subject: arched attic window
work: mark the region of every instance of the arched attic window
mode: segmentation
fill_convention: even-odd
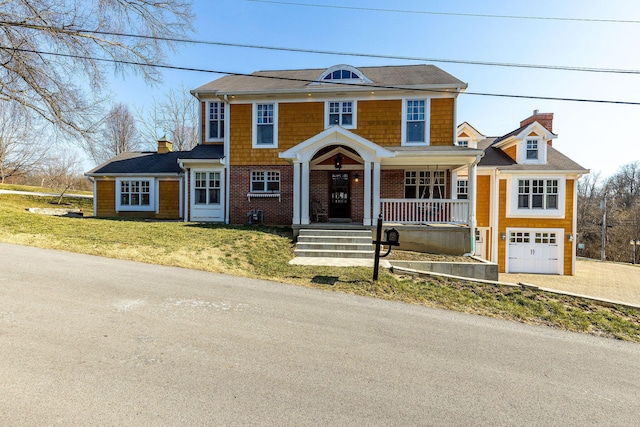
[[[318,83],[330,83],[334,82],[349,83],[372,83],[372,81],[365,76],[362,72],[355,67],[343,64],[334,66],[324,71],[317,80]]]

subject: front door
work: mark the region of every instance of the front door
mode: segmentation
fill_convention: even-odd
[[[330,218],[350,218],[351,211],[350,188],[349,172],[340,172],[338,173],[331,173],[330,192],[330,199],[329,214]]]

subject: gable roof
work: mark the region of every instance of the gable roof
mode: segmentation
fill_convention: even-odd
[[[106,162],[85,173],[86,176],[104,175],[134,175],[139,176],[164,174],[177,175],[183,172],[178,163],[178,159],[201,159],[205,160],[216,159],[220,159],[224,157],[222,145],[199,145],[188,151],[178,151],[161,154],[154,152],[128,152],[122,153]]]
[[[231,94],[277,92],[318,91],[329,89],[334,90],[339,87],[342,91],[351,87],[360,88],[364,86],[419,87],[427,86],[436,87],[450,87],[464,89],[468,86],[465,83],[439,68],[433,65],[421,64],[423,65],[367,67],[356,68],[374,83],[343,84],[327,83],[323,81],[320,85],[318,80],[327,69],[310,69],[259,71],[255,72],[250,75],[228,75],[208,83],[191,91],[193,94],[202,93]]]
[[[494,147],[496,141],[500,138],[487,138],[478,142],[478,148],[484,150],[485,154],[477,166],[482,167],[487,167],[496,168],[503,171],[548,171],[567,172],[586,173],[589,171],[551,146],[547,146],[547,164],[519,164],[499,148]]]

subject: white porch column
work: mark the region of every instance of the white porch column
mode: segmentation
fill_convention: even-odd
[[[368,226],[372,225],[371,218],[371,162],[365,159],[364,166],[364,210],[363,225]]]
[[[301,176],[301,165],[299,161],[294,161],[293,166],[293,217],[292,224],[297,225],[301,224],[301,191],[301,184],[300,180]]]
[[[302,162],[301,179],[301,190],[300,194],[301,212],[301,220],[300,224],[310,224],[309,205],[309,190],[310,176],[309,178],[310,170],[310,164],[308,160],[306,160]]]
[[[377,225],[377,220],[380,213],[381,206],[380,197],[380,190],[381,176],[380,178],[381,168],[380,161],[376,160],[373,164],[373,218],[372,225]]]
[[[477,165],[479,158],[468,168],[468,191],[469,213],[470,243],[470,252],[475,255],[475,238],[476,222],[477,178]]]

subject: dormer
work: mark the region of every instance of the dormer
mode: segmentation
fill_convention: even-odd
[[[465,122],[457,126],[457,134],[456,145],[459,146],[467,147],[476,149],[479,141],[486,138],[486,136],[482,134],[467,122]]]
[[[365,76],[363,72],[352,66],[344,64],[340,64],[329,68],[322,73],[313,84],[332,83],[342,83],[340,84],[349,83],[354,84],[373,83],[370,79]]]
[[[547,164],[547,146],[551,145],[551,141],[558,137],[551,132],[537,121],[534,121],[496,140],[493,146],[499,148],[503,151],[519,164]]]

